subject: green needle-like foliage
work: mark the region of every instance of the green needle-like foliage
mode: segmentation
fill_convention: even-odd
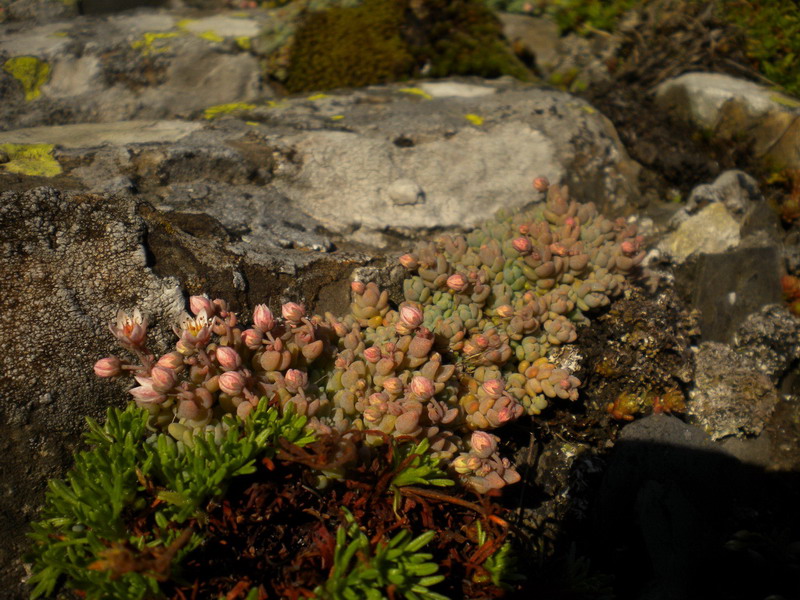
[[[429,440],[426,438],[416,444],[412,443],[400,444],[395,448],[394,461],[396,473],[392,480],[391,485],[397,487],[412,485],[423,485],[446,486],[454,485],[454,481],[448,478],[446,471],[440,467],[441,459],[435,457],[429,450]]]
[[[517,570],[517,562],[510,542],[506,541],[502,546],[485,560],[482,565],[489,575],[493,584],[496,586],[504,588],[510,588],[510,583],[525,578]],[[487,541],[488,537],[486,532],[478,521],[477,525],[478,541],[482,546]]]
[[[345,511],[346,525],[340,525],[337,532],[332,572],[327,582],[315,590],[315,596],[322,600],[380,600],[388,597],[386,590],[391,585],[394,589],[394,597],[412,600],[449,600],[444,596],[428,589],[445,578],[441,575],[436,575],[438,564],[430,561],[432,554],[419,552],[436,534],[431,530],[411,540],[409,531],[404,530],[395,535],[389,542],[382,541],[373,547],[366,536],[360,529],[351,513]]]
[[[32,525],[33,548],[28,558],[33,564],[31,598],[50,596],[63,581],[69,587],[84,591],[87,599],[135,599],[159,597],[159,584],[185,555],[201,543],[203,534],[188,527],[197,527],[189,519],[202,519],[203,508],[209,500],[222,495],[233,477],[255,472],[257,459],[274,456],[280,437],[301,446],[313,439],[303,431],[306,419],[289,411],[281,416],[263,400],[244,422],[227,416],[224,424],[225,434],[216,441],[213,433],[195,434],[190,445],[174,441],[168,434],[158,434],[148,438],[147,412],[131,404],[125,411],[109,408],[105,426],[88,419],[90,431],[84,436],[90,448],[76,454],[75,465],[64,481],[50,481],[41,520]]]

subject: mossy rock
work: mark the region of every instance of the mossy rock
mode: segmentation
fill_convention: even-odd
[[[491,78],[509,75],[525,80],[532,79],[531,73],[513,54],[503,39],[501,24],[481,0],[365,0],[357,6],[335,6],[326,11],[308,12],[303,16],[294,37],[285,84],[290,93],[376,84],[422,76],[443,77],[454,75],[471,75]]]
[[[291,51],[291,57],[286,84],[287,90],[294,93],[303,91],[329,89],[341,87],[357,87],[402,79],[413,75],[414,59],[400,33],[404,19],[403,3],[392,0],[366,0],[363,4],[353,7],[335,7],[325,11],[307,13],[297,31]]]

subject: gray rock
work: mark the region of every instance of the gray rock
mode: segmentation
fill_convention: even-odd
[[[752,313],[769,304],[781,302],[780,291],[781,258],[779,249],[773,244],[753,247],[741,247],[725,253],[703,254],[675,274],[679,285],[684,291],[684,295],[688,297],[690,306],[700,311],[699,322],[703,341],[731,342],[738,326]]]
[[[664,82],[657,87],[655,101],[657,106],[694,125],[723,143],[736,139],[748,142],[755,157],[761,160],[766,167],[773,171],[800,167],[800,154],[797,150],[800,133],[800,101],[760,85],[718,73],[687,73],[676,78]]]
[[[62,196],[52,189],[42,188],[22,195],[6,194],[0,196],[0,282],[4,291],[0,300],[0,332],[7,345],[0,362],[4,386],[0,406],[0,438],[3,452],[2,537],[0,560],[9,567],[3,575],[3,589],[10,589],[13,570],[19,578],[21,552],[27,523],[38,508],[47,479],[62,474],[84,428],[84,416],[101,417],[108,406],[123,404],[123,387],[96,379],[91,371],[94,361],[113,350],[107,326],[119,308],[144,307],[154,320],[169,321],[177,317],[185,304],[176,279],[160,279],[147,268],[147,258],[140,241],[144,226],[133,201],[114,201],[94,196]],[[165,347],[166,338],[155,333],[156,346]]]
[[[1,72],[0,81],[9,91],[0,109],[0,118],[5,129],[38,125],[189,116],[212,106],[236,102],[244,103],[272,95],[271,90],[261,85],[258,59],[245,50],[247,40],[256,35],[267,18],[266,13],[248,18],[237,18],[223,14],[197,20],[183,19],[183,14],[147,10],[108,16],[76,19],[70,22],[52,23],[21,29],[13,24],[0,24],[0,61],[20,56],[32,56],[50,65],[49,79],[40,88],[38,98],[26,100],[22,87],[9,73]]]
[[[550,74],[560,59],[559,51],[561,38],[558,26],[553,20],[512,13],[499,13],[499,18],[503,26],[503,34],[518,54],[527,55],[533,58],[537,68],[541,73]]]
[[[706,206],[694,215],[685,217],[680,223],[675,231],[669,234],[660,241],[658,245],[659,250],[676,264],[681,264],[691,257],[703,254],[720,253],[736,246],[740,240],[740,226],[723,203],[714,203]]]
[[[6,19],[11,22],[21,21],[34,22],[44,22],[71,17],[78,15],[78,3],[74,1],[44,0],[14,0],[4,4]]]
[[[770,378],[777,387],[781,377],[795,360],[800,359],[800,320],[789,312],[784,305],[774,304],[765,306],[760,310],[749,315],[738,327],[733,337],[733,347],[737,353],[747,359],[753,367]]]
[[[723,203],[732,215],[741,218],[748,212],[753,204],[764,202],[756,180],[745,172],[736,170],[722,172],[712,184],[702,184],[693,189],[684,210],[688,214],[694,214],[703,207],[716,202]]]
[[[781,106],[780,100],[775,98],[783,96],[757,84],[720,73],[693,72],[665,81],[656,88],[656,103],[660,108],[669,110],[700,127],[709,130],[715,129],[719,123],[723,106],[730,101],[741,103],[748,114],[762,116]]]
[[[701,343],[696,359],[695,387],[690,394],[691,400],[688,405],[688,413],[693,422],[699,425],[715,440],[731,436],[757,436],[762,432],[778,401],[777,393],[769,377],[755,369],[746,358],[740,355],[727,345],[714,342]]]
[[[3,132],[0,141],[57,144],[56,155],[64,167],[64,176],[91,190],[121,190],[133,184],[149,202],[179,211],[187,206],[186,184],[198,191],[208,182],[250,187],[224,189],[226,195],[280,198],[296,223],[307,222],[306,230],[324,229],[334,236],[382,247],[428,231],[448,228],[462,230],[475,226],[500,208],[519,208],[539,198],[530,186],[534,176],[544,175],[552,181],[569,183],[574,197],[599,204],[606,210],[620,210],[636,192],[636,165],[629,160],[610,123],[587,104],[563,93],[508,81],[448,80],[422,83],[418,89],[432,98],[427,100],[399,84],[307,98],[298,98],[248,109],[247,122],[228,117],[205,122],[117,122],[104,133],[100,124],[81,124]],[[191,210],[203,210],[196,190]],[[301,242],[311,247],[326,247],[319,240]]]

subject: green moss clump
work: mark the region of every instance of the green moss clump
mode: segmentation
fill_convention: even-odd
[[[414,59],[400,33],[405,18],[402,3],[392,0],[366,0],[358,7],[334,7],[326,11],[307,13],[296,34],[292,48],[286,83],[287,90],[293,93],[305,91],[346,87],[356,87],[405,79],[413,73]]]
[[[426,74],[433,77],[444,77],[452,75],[471,75],[492,78],[508,75],[524,80],[532,80],[532,75],[519,59],[511,52],[503,38],[502,25],[482,0],[428,0],[417,4],[420,6],[414,11],[417,21],[414,26],[419,29],[418,36],[424,41],[415,49],[419,65],[429,63],[430,69]]]
[[[531,74],[509,49],[503,39],[501,24],[481,0],[365,0],[357,6],[336,6],[324,11],[306,13],[297,30],[291,50],[285,85],[288,91],[293,93],[342,87],[355,87],[392,81],[399,81],[418,76],[443,77],[453,75],[472,75],[486,77],[509,75],[526,80],[531,79]]]
[[[25,99],[29,101],[39,97],[41,86],[48,82],[50,77],[51,69],[50,65],[46,62],[32,56],[19,56],[8,59],[3,65],[3,70],[18,80],[22,84],[25,95]]]
[[[62,172],[61,164],[53,156],[54,144],[17,144],[7,143],[0,145],[0,150],[8,156],[9,161],[1,166],[8,172],[32,176],[54,177]]]

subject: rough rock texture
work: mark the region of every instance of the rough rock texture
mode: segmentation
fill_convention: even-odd
[[[273,93],[260,81],[260,68],[256,57],[247,52],[248,40],[259,32],[265,14],[244,18],[222,15],[184,20],[181,14],[153,10],[30,26],[20,23],[0,24],[0,64],[19,57],[33,57],[44,63],[49,71],[33,92],[27,94],[22,82],[7,69],[0,71],[0,89],[4,90],[4,101],[0,110],[0,121],[4,129],[53,124],[161,118],[192,115],[211,106],[235,102],[246,103],[258,97],[269,97]]]
[[[56,143],[54,156],[63,165],[65,178],[84,188],[98,191],[136,189],[154,204],[196,211],[203,210],[203,198],[229,198],[225,210],[233,213],[249,203],[286,202],[288,214],[296,214],[295,223],[304,222],[355,241],[380,246],[430,230],[472,227],[500,208],[520,207],[536,199],[530,180],[538,175],[569,183],[575,197],[600,204],[608,211],[619,210],[636,192],[637,167],[625,154],[610,123],[589,105],[564,93],[507,81],[445,80],[410,86],[397,84],[255,106],[235,112],[247,121],[220,117],[197,128],[197,123],[118,123],[99,135],[97,125],[76,125],[11,131],[0,134],[1,142]]]
[[[736,330],[733,339],[733,348],[759,371],[772,379],[777,387],[781,378],[794,361],[800,358],[800,320],[789,312],[784,305],[766,305],[760,310],[749,315]]]
[[[715,440],[730,436],[759,435],[764,428],[778,401],[777,393],[769,377],[755,369],[748,360],[737,353],[727,345],[714,342],[706,342],[700,345],[696,359],[695,388],[690,394],[692,400],[688,405],[688,412],[693,422],[699,425]]]
[[[780,278],[782,274],[781,228],[778,218],[759,192],[757,184],[749,175],[740,171],[726,171],[712,183],[697,186],[692,192],[686,205],[675,212],[668,223],[674,230],[663,236],[657,244],[658,253],[674,265],[677,286],[685,300],[700,313],[700,326],[703,340],[710,341],[730,342],[736,329],[748,315],[766,305],[780,301]]]
[[[658,85],[656,92],[656,105],[665,110],[671,111],[680,118],[711,134],[721,141],[739,139],[745,139],[751,146],[754,156],[771,169],[800,168],[799,138],[800,134],[800,104],[797,100],[754,83],[717,73],[687,73]]]
[[[707,206],[694,215],[687,218],[679,224],[676,231],[662,241],[659,247],[666,254],[676,263],[684,263],[690,256],[702,254],[720,253],[737,245],[740,240],[739,225],[723,203],[715,203]]]
[[[136,215],[134,202],[110,202],[105,198],[88,195],[66,197],[44,188],[23,195],[5,194],[0,197],[0,234],[3,261],[0,278],[4,292],[0,301],[0,334],[6,342],[0,369],[3,391],[0,409],[2,426],[2,511],[4,515],[0,560],[18,573],[24,528],[37,509],[48,478],[60,474],[69,463],[83,427],[83,415],[100,416],[110,404],[119,405],[125,395],[93,378],[91,368],[98,355],[113,348],[107,326],[119,307],[146,306],[156,320],[178,317],[184,302],[176,280],[158,278],[146,267],[147,259],[140,242],[144,222]]]

